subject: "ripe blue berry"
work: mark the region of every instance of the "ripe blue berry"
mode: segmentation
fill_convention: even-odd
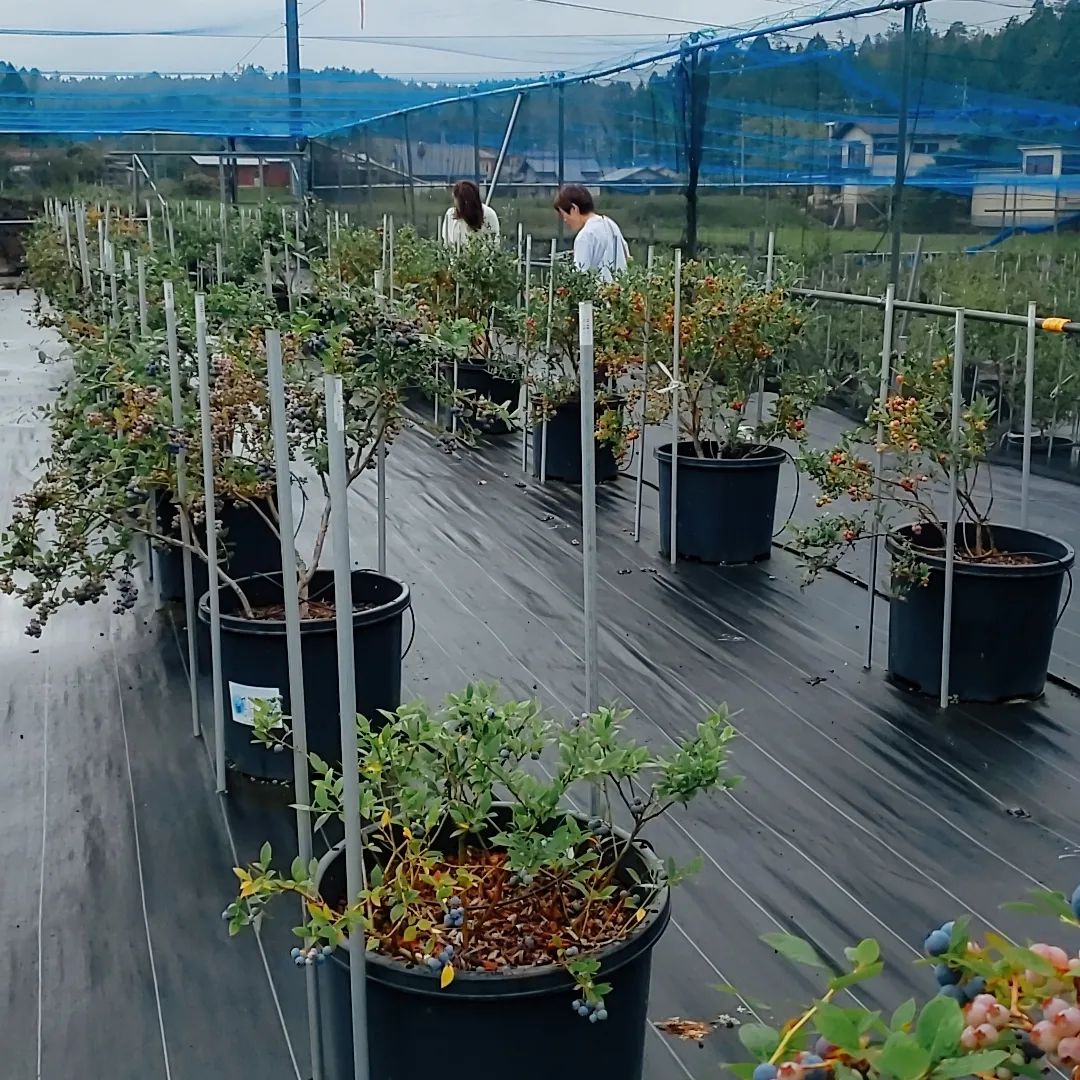
[[[572,1009],[576,1012],[582,1008],[584,1002],[580,999],[575,999],[572,1003]]]
[[[1074,891],[1071,898],[1071,905],[1073,912],[1077,919],[1080,919],[1080,885],[1078,885]]]
[[[461,898],[457,896],[452,896],[449,901],[449,907],[452,909],[456,909],[461,908],[462,904]]]
[[[965,1003],[967,999],[967,994],[964,988],[958,985],[942,986],[939,990],[939,996],[944,996],[952,998],[961,1004]]]
[[[955,926],[955,921],[950,920],[940,926],[940,930],[951,937]]]
[[[986,985],[986,979],[982,976],[974,976],[965,983],[963,987],[967,1000],[972,1000],[977,996],[985,991]]]
[[[590,1010],[587,1005],[583,1005],[577,1009],[578,1015],[584,1018],[588,1018],[590,1015]]]
[[[298,947],[294,947],[291,951],[290,956],[295,960],[296,958],[301,956],[301,949]]]
[[[752,1080],[775,1080],[778,1071],[776,1066],[768,1062],[764,1062],[757,1065],[752,1075]]]
[[[328,957],[332,954],[333,950],[333,946],[327,945],[322,948],[322,954]]]
[[[931,956],[939,956],[947,952],[950,945],[950,935],[940,928],[930,933],[927,937],[924,943],[924,948],[926,953]]]
[[[595,1015],[597,1021],[602,1022],[607,1020],[608,1016],[607,1010],[605,1008],[601,1007],[596,1010]]]
[[[599,1018],[599,1012],[594,1012],[589,1015],[589,1019],[590,1023],[594,1023],[598,1022]]]
[[[818,1055],[813,1053],[809,1053],[802,1056],[801,1063],[804,1067],[804,1080],[827,1080],[828,1074],[827,1070],[823,1069],[807,1069],[808,1066],[823,1065],[823,1059]]]
[[[428,967],[434,972],[440,971],[443,965],[437,956],[429,956],[426,961]]]
[[[960,973],[946,964],[939,964],[934,967],[935,978],[940,986],[956,985],[960,980]]]

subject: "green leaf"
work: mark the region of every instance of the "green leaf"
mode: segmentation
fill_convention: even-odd
[[[1010,910],[1021,912],[1054,915],[1073,921],[1075,917],[1068,900],[1063,893],[1049,890],[1032,890],[1029,900],[1007,903],[1003,906]]]
[[[259,860],[262,865],[267,866],[272,858],[272,849],[269,842],[265,842],[261,847]]]
[[[411,942],[416,940],[419,932],[417,927],[413,925],[408,925],[403,932],[402,937],[405,942]]]
[[[1009,1055],[1008,1051],[994,1050],[981,1050],[961,1057],[947,1058],[939,1062],[931,1074],[937,1080],[949,1080],[978,1073],[991,1072],[999,1066]]]
[[[860,966],[867,966],[876,962],[880,957],[880,948],[875,939],[863,939],[855,949],[854,961]]]
[[[961,1035],[964,1027],[964,1018],[959,1004],[950,997],[935,997],[924,1006],[919,1016],[916,1031],[918,1042],[935,1060],[950,1056],[959,1048]]]
[[[391,908],[390,915],[390,920],[395,923],[405,916],[406,910],[406,905],[403,903],[397,903]]]
[[[300,882],[306,880],[306,868],[302,859],[298,855],[292,862],[290,870],[291,879],[295,882]]]
[[[909,1026],[914,1019],[916,1012],[916,1003],[913,997],[900,1005],[894,1012],[891,1017],[890,1026],[891,1030],[900,1030]]]
[[[777,953],[794,962],[809,966],[821,968],[825,966],[809,942],[797,937],[784,933],[769,933],[762,936],[762,940],[773,948]]]
[[[879,961],[866,967],[860,968],[846,974],[830,979],[829,988],[835,991],[840,991],[858,983],[866,981],[875,977],[881,973],[884,967],[884,963]]]
[[[844,1009],[828,1003],[818,1006],[814,1021],[814,1025],[819,1034],[829,1042],[844,1050],[853,1050],[859,1047],[859,1032],[856,1024]]]
[[[761,1061],[767,1060],[775,1051],[780,1043],[780,1034],[776,1029],[762,1024],[745,1024],[739,1028],[739,1039],[743,1046],[752,1054]]]
[[[741,1063],[724,1063],[722,1068],[735,1076],[739,1080],[752,1080],[753,1073],[756,1067],[756,1063],[739,1062]]]
[[[930,1053],[913,1037],[901,1032],[893,1032],[885,1042],[878,1063],[879,1072],[899,1080],[917,1080],[925,1073],[931,1062]]]

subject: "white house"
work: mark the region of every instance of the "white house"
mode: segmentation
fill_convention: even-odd
[[[871,205],[885,195],[895,176],[898,150],[898,119],[879,119],[829,123],[829,183],[815,187],[813,199],[817,208],[837,207],[837,220],[850,227],[859,223],[860,207]],[[912,123],[908,133],[906,177],[910,179],[938,166],[942,158],[962,151],[962,137],[970,132],[968,126],[954,121],[938,122],[924,120]]]
[[[1019,168],[978,170],[972,191],[971,222],[976,227],[1004,228],[1020,226],[1054,225],[1063,217],[1080,212],[1080,148],[1059,144],[1043,144],[1019,147],[1021,162]]]

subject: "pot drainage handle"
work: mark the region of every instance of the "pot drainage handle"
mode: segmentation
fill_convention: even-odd
[[[412,626],[409,641],[401,658],[403,660],[407,657],[411,650],[415,640],[416,626],[415,614],[410,602],[408,609]],[[1071,594],[1071,574],[1070,576],[1070,596]]]
[[[1055,631],[1060,623],[1070,602],[1073,590],[1073,577],[1071,569],[1066,571],[1068,582],[1068,587],[1064,603],[1054,625]]]
[[[795,469],[796,487],[794,499],[791,509],[785,522],[774,533],[772,539],[775,540],[783,533],[794,518],[798,505],[801,488],[801,477],[797,462],[792,454],[782,447],[777,447],[793,465]]]

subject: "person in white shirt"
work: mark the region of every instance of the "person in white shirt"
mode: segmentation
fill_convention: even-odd
[[[499,220],[495,211],[483,203],[479,189],[472,181],[465,180],[457,183],[453,189],[454,204],[446,213],[440,226],[440,239],[445,245],[457,248],[474,236],[482,236],[494,241],[499,240],[500,230]]]
[[[561,188],[555,200],[555,208],[567,227],[576,232],[574,247],[574,262],[579,269],[597,271],[603,281],[610,282],[616,274],[626,269],[629,257],[628,246],[618,225],[610,218],[596,212],[592,196],[584,186],[568,185]]]

